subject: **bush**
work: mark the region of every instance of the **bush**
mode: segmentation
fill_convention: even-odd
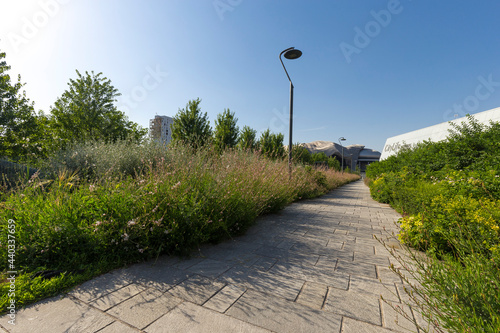
[[[92,142],[75,144],[65,149],[60,151],[43,163],[42,172],[46,178],[54,178],[65,169],[71,173],[78,173],[80,177],[90,180],[108,177],[121,177],[134,176],[138,173],[143,173],[150,167],[154,168],[157,162],[165,159],[167,155],[166,147],[154,141],[150,141],[140,144],[132,143],[128,141],[118,141],[114,143]]]

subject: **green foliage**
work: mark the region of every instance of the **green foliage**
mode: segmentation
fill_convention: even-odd
[[[167,156],[166,150],[164,146],[154,141],[146,141],[140,144],[123,140],[110,143],[98,142],[76,143],[65,148],[59,151],[41,164],[43,174],[48,177],[53,178],[62,172],[77,173],[79,177],[91,180],[100,179],[107,177],[125,177],[129,176],[133,177],[144,172],[148,169],[156,167],[157,161],[164,161]]]
[[[324,162],[328,168],[336,170],[340,170],[340,163],[336,158],[332,156],[327,156],[324,152],[321,152],[317,153],[311,154],[310,161],[311,164],[315,164],[313,163],[319,164],[320,162]]]
[[[51,110],[50,125],[56,136],[62,140],[63,145],[84,141],[99,141],[110,142],[128,139],[138,143],[146,135],[147,130],[128,120],[124,113],[118,110],[115,105],[116,97],[120,96],[117,89],[112,86],[111,81],[100,73],[96,74],[87,72],[83,76],[77,71],[78,79],[70,79],[69,88],[57,100]]]
[[[10,77],[7,73],[10,68],[3,59],[7,56],[4,52],[0,52],[0,157],[5,157],[17,161],[24,162],[28,162],[43,155],[43,147],[42,142],[44,137],[39,124],[33,105],[26,96],[25,92],[20,93],[23,86],[20,75],[19,76],[17,82],[13,84]]]
[[[284,136],[282,133],[277,134],[271,133],[269,129],[268,129],[262,133],[259,142],[259,146],[261,153],[273,159],[283,159],[285,156],[285,149],[283,144]]]
[[[307,149],[299,144],[294,144],[292,147],[292,158],[293,162],[307,165],[312,163],[312,156],[308,149]]]
[[[320,152],[318,153],[313,153],[311,156],[312,161],[315,162],[326,162],[328,161],[328,157],[324,152]]]
[[[232,148],[236,146],[238,139],[239,129],[237,125],[237,118],[235,118],[235,113],[231,113],[229,109],[225,109],[223,113],[217,115],[217,119],[215,120],[214,141],[215,146],[220,150],[227,148]]]
[[[173,145],[163,152],[164,156],[153,155],[153,164],[145,159],[142,166],[135,167],[137,162],[134,156],[151,156],[147,147],[137,145],[124,147],[119,142],[95,148],[90,144],[77,147],[78,155],[86,152],[95,157],[95,165],[112,166],[107,172],[95,166],[95,173],[107,175],[86,180],[73,171],[63,170],[50,179],[34,178],[30,184],[10,194],[2,204],[0,212],[0,228],[5,229],[9,218],[16,222],[16,243],[21,245],[16,250],[16,267],[24,273],[18,277],[24,285],[33,272],[44,270],[61,270],[69,273],[48,283],[35,280],[32,289],[19,290],[19,299],[25,304],[67,288],[83,280],[81,274],[69,274],[81,270],[88,272],[88,277],[130,263],[154,257],[160,254],[186,254],[204,242],[215,242],[243,232],[253,223],[258,215],[278,210],[294,200],[320,195],[336,187],[359,178],[354,175],[343,175],[334,171],[322,172],[302,167],[294,168],[290,181],[287,161],[271,160],[251,151],[227,150],[215,155],[209,148],[197,149],[181,145]],[[124,172],[122,166],[114,164],[118,150],[138,151],[124,158],[123,165],[134,165],[124,170],[135,170],[135,176],[118,176]],[[8,271],[7,246],[0,246],[1,271]],[[83,159],[73,161],[75,170],[84,170],[87,166]],[[5,310],[7,294],[2,293],[0,300],[0,312]],[[7,232],[0,233],[0,244],[6,244]],[[96,158],[107,159],[112,161],[100,161]],[[5,288],[5,281],[0,287]]]
[[[184,109],[180,109],[174,118],[174,122],[171,126],[172,134],[172,141],[175,143],[185,143],[195,148],[197,147],[201,147],[208,143],[212,135],[212,131],[209,122],[207,113],[202,114],[199,105],[202,101],[199,99],[189,101]]]
[[[404,303],[411,306],[414,312],[418,312],[432,327],[423,326],[421,321],[412,321],[423,332],[469,332],[473,333],[486,332],[494,333],[499,332],[500,324],[500,285],[498,278],[500,271],[498,263],[479,254],[469,254],[458,252],[455,256],[445,255],[440,258],[431,255],[425,256],[407,247],[403,255],[399,252],[391,251],[397,262],[390,268],[403,279],[405,285],[404,289],[410,301]],[[450,239],[451,244],[459,239],[468,242],[471,248],[477,248],[475,240],[470,238],[467,228],[461,227],[462,233],[458,238]],[[411,313],[406,313],[410,320],[414,319]],[[401,308],[395,310],[401,312]]]
[[[257,144],[256,135],[257,131],[245,125],[240,132],[238,146],[240,149],[247,150],[251,150],[256,148]]]
[[[341,166],[340,161],[337,159],[331,156],[330,156],[327,161],[328,165],[330,169],[339,170],[340,172]]]
[[[369,164],[367,173],[373,198],[381,202],[388,203],[403,214],[399,239],[413,248],[426,251],[430,259],[415,258],[420,268],[412,273],[419,284],[413,288],[421,297],[415,299],[425,317],[451,331],[462,332],[500,332],[500,294],[497,281],[500,267],[500,123],[492,123],[488,126],[480,124],[472,117],[468,115],[468,121],[453,127],[447,140],[438,143],[424,142],[413,148],[402,149],[398,154],[378,163]]]

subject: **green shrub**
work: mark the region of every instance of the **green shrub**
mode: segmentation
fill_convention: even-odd
[[[412,290],[420,297],[414,298],[423,315],[433,323],[438,331],[441,327],[458,332],[500,332],[500,295],[498,284],[500,261],[500,124],[496,122],[484,127],[469,116],[469,122],[454,127],[447,140],[438,143],[424,142],[413,148],[404,148],[398,154],[378,163],[371,164],[367,170],[371,195],[378,201],[390,204],[405,216],[401,220],[400,240],[416,249],[425,250],[431,258],[423,260],[421,256],[414,256],[415,261],[419,264],[416,270],[407,269],[417,281]]]
[[[118,141],[114,143],[92,142],[75,144],[57,153],[45,162],[42,169],[44,174],[48,177],[53,177],[63,170],[68,170],[71,172],[78,172],[81,177],[91,180],[92,179],[113,176],[135,176],[136,173],[141,173],[150,167],[155,167],[155,164],[165,158],[167,155],[165,146],[155,142],[151,141],[140,144],[133,143],[126,141]]]

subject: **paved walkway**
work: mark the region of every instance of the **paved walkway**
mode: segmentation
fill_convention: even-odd
[[[162,257],[156,262],[138,264],[103,275],[81,285],[68,294],[42,301],[18,312],[15,326],[9,325],[5,316],[0,319],[0,325],[9,332],[98,332],[103,333],[152,332],[306,332],[354,332],[406,332],[405,327],[415,331],[414,327],[380,299],[380,295],[398,305],[404,295],[401,279],[388,269],[390,262],[388,253],[372,235],[382,235],[383,229],[394,229],[393,222],[400,217],[393,209],[371,200],[368,189],[361,181],[344,186],[318,199],[292,204],[280,213],[263,217],[243,236],[215,246],[204,246],[187,261],[172,257]]]

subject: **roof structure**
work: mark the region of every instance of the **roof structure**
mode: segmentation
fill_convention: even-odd
[[[363,145],[355,144],[354,145],[342,146],[337,143],[329,141],[315,141],[308,143],[303,143],[302,146],[312,153],[324,153],[328,156],[335,156],[339,159],[343,158],[346,162],[346,165],[350,165],[351,168],[355,168],[360,162],[373,162],[379,160],[381,153],[375,150],[367,148]]]
[[[388,138],[386,141],[380,160],[383,160],[397,153],[402,146],[413,146],[425,140],[436,142],[444,140],[448,137],[449,131],[452,127],[451,123],[454,123],[458,125],[464,122],[468,123],[468,117],[461,117],[448,122],[445,122],[403,134]],[[488,124],[492,121],[495,122],[500,122],[500,107],[497,108],[477,113],[472,115],[479,123]]]

